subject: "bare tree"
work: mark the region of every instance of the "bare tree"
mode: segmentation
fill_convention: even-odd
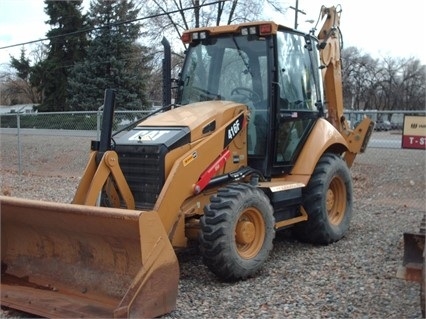
[[[382,90],[380,93],[384,98],[384,102],[381,106],[380,110],[391,110],[401,108],[402,101],[401,82],[401,61],[395,58],[387,57],[382,61],[381,66],[382,73],[383,77],[381,82],[381,86]]]
[[[143,2],[142,10],[141,12],[144,16],[151,17],[148,24],[150,29],[149,36],[150,40],[155,42],[165,36],[171,39],[180,39],[183,32],[188,29],[206,26],[228,25],[235,23],[257,20],[262,14],[265,2],[254,0],[171,0],[149,0]],[[279,0],[266,0],[277,12],[286,12]]]
[[[357,110],[376,109],[378,102],[373,91],[378,76],[377,67],[378,61],[373,59],[370,55],[361,53],[356,47],[350,47],[342,50],[342,69],[343,89],[345,105],[353,109]]]
[[[402,66],[402,81],[401,81],[403,97],[403,101],[402,101],[404,109],[409,110],[424,110],[426,103],[426,65],[422,65],[418,59],[411,58],[406,60],[405,60]]]
[[[160,105],[162,100],[162,91],[161,89],[163,85],[162,62],[164,56],[162,50],[151,51],[153,57],[149,64],[149,68],[151,69],[150,80],[146,85],[147,93],[151,102],[156,105]],[[171,74],[172,78],[177,78],[179,72],[180,72],[184,57],[182,52],[181,54],[172,52],[171,61]]]
[[[369,109],[382,110],[413,110],[424,109],[425,105],[426,75],[426,66],[421,64],[419,60],[412,58],[407,59],[390,57],[386,57],[381,60],[375,60],[370,55],[361,53],[356,47],[350,47],[343,50],[342,55],[342,66],[343,92],[346,105],[356,110],[365,110]],[[388,113],[389,121],[392,115]]]
[[[39,103],[39,96],[34,88],[30,84],[27,80],[18,77],[12,73],[1,73],[0,95],[1,99],[0,103],[6,105],[26,104],[35,103],[35,104]]]

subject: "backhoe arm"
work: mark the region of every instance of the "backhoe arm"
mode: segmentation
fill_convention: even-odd
[[[321,63],[324,68],[322,73],[325,90],[325,98],[327,105],[327,119],[342,135],[346,139],[349,150],[344,154],[344,158],[348,166],[351,167],[357,154],[365,151],[373,129],[374,125],[370,118],[366,118],[352,131],[344,115],[343,96],[341,66],[341,49],[340,16],[341,10],[337,11],[335,6],[328,8],[322,5],[321,12],[321,18],[327,17],[318,35]]]
[[[337,12],[336,7],[327,8],[322,5],[321,12],[321,18],[327,17],[318,35],[320,52],[320,57],[323,68],[323,79],[325,87],[325,94],[328,112],[328,119],[333,126],[340,132],[347,129],[347,123],[343,115],[343,96],[342,89],[341,66],[341,61],[340,52],[341,48],[340,41],[341,41],[339,28],[340,22],[340,12]]]

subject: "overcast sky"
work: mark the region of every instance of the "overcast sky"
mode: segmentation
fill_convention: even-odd
[[[405,58],[414,57],[419,59],[426,65],[425,35],[426,29],[426,0],[385,1],[371,0],[299,0],[299,9],[307,13],[298,15],[299,29],[306,32],[315,25],[304,22],[310,20],[317,21],[322,4],[328,7],[341,5],[342,11],[340,28],[342,32],[345,47],[353,46],[365,53],[370,53],[374,58],[387,57],[398,57]],[[289,9],[283,19],[283,24],[294,27],[294,10]],[[287,6],[295,7],[296,0],[282,0],[281,2]]]
[[[345,47],[356,46],[361,52],[370,54],[375,58],[387,57],[404,58],[414,57],[419,59],[426,65],[425,35],[426,27],[426,0],[389,1],[367,0],[341,0],[337,2],[326,0],[298,0],[299,8],[307,14],[298,16],[299,29],[306,32],[315,25],[305,22],[311,20],[317,21],[321,5],[336,6],[340,4],[342,8],[341,27]],[[0,47],[11,45],[44,38],[49,27],[44,23],[48,18],[44,11],[44,2],[40,0],[0,0]],[[274,19],[275,21],[294,28],[294,10],[289,9],[284,16],[274,16],[266,9],[264,19]],[[20,53],[20,47],[5,49],[0,49],[0,67],[10,62],[10,54],[18,58]],[[296,0],[282,0],[281,3],[285,6],[296,6]],[[25,46],[27,53],[33,49],[34,45]],[[84,0],[85,6],[88,7],[89,0]]]

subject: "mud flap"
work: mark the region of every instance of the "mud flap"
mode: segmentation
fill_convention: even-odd
[[[153,211],[147,212],[140,211],[36,201],[1,196],[1,304],[5,306],[42,316],[59,318],[82,317],[153,317],[163,315],[175,309],[178,288],[179,272],[179,265],[171,244],[157,213]]]

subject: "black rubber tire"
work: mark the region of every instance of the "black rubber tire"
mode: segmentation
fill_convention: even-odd
[[[259,189],[247,184],[231,184],[218,190],[217,194],[211,197],[210,202],[204,209],[204,214],[201,219],[200,251],[202,255],[204,264],[223,281],[233,281],[250,277],[256,274],[267,259],[272,248],[275,235],[273,209],[267,196]]]
[[[315,244],[326,245],[337,241],[344,237],[349,228],[350,222],[352,217],[353,197],[353,191],[352,178],[348,167],[341,157],[335,154],[329,153],[325,153],[320,159],[314,171],[308,184],[303,191],[303,205],[308,215],[308,221],[297,224],[294,229],[294,233],[299,240]]]

